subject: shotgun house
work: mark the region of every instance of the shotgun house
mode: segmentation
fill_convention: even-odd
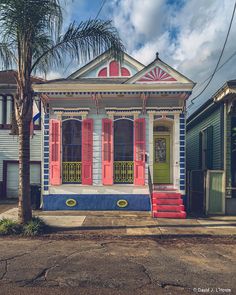
[[[236,80],[232,80],[226,82],[221,88],[187,119],[187,166],[189,190],[188,195],[188,203],[189,211],[196,215],[220,214],[222,215],[236,215]]]
[[[40,96],[43,102],[43,119],[42,198],[43,210],[130,210],[153,211],[153,215],[163,217],[185,217],[183,199],[185,192],[185,102],[191,93],[194,83],[159,59],[157,54],[156,59],[146,67],[126,53],[121,64],[110,58],[108,54],[104,53],[87,64],[65,79],[53,80],[46,83],[40,83],[34,84],[35,95]]]
[[[13,70],[9,70],[5,71],[0,71],[0,199],[11,199],[18,198],[18,177],[19,171],[18,166],[18,135],[14,113],[13,98],[16,92],[16,72]],[[31,148],[30,169],[31,179],[30,177],[31,184],[35,184],[40,185],[41,181],[41,132],[40,128],[41,128],[39,113],[40,105],[40,101],[36,101],[34,104],[35,115],[34,120],[34,135],[31,139]],[[40,78],[32,77],[32,82],[42,81]]]

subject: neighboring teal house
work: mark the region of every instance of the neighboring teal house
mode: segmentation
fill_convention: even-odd
[[[188,188],[188,208],[191,213],[208,215],[209,214],[236,214],[236,80],[232,80],[226,82],[212,97],[187,119],[187,137],[186,156]]]

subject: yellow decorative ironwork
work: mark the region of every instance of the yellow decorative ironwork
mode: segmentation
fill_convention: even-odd
[[[133,183],[134,179],[134,165],[133,161],[114,161],[114,183]]]
[[[81,183],[82,179],[82,167],[81,162],[63,162],[62,165],[62,177],[63,183]]]

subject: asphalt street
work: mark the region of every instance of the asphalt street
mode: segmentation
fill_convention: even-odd
[[[51,235],[40,239],[8,238],[0,238],[0,294],[23,294],[97,294],[149,294],[192,294],[196,293],[207,294],[236,294],[236,241],[234,237],[214,238],[174,238],[170,239],[152,238],[112,237],[64,239],[60,237]]]

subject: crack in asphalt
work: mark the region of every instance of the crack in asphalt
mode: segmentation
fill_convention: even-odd
[[[138,289],[144,287],[148,285],[156,284],[160,287],[164,289],[169,287],[182,288],[187,290],[187,289],[191,290],[185,285],[183,285],[176,283],[171,283],[157,282],[153,282],[153,281],[150,275],[148,270],[145,266],[144,264],[136,262],[137,261],[129,260],[132,262],[140,266],[141,266],[143,272],[147,277],[149,281],[148,283],[142,285],[142,286],[136,288]]]
[[[152,284],[152,279],[146,267],[141,263],[139,263],[135,261],[132,259],[128,259],[128,261],[137,265],[140,267],[141,267],[141,271],[144,273],[148,280],[148,282],[143,284],[140,286],[134,289],[138,289]],[[105,242],[100,244],[102,247],[106,249],[108,253],[106,254],[110,255],[109,250],[109,249],[108,245],[114,243],[113,241],[111,242]]]
[[[142,285],[141,287],[142,287],[152,284],[152,279],[147,269],[143,264],[135,262],[131,260],[131,262],[132,262],[140,266],[141,266],[142,270],[142,271],[146,276],[148,279],[148,283]]]
[[[47,277],[48,273],[51,269],[53,269],[57,267],[60,267],[58,266],[60,265],[57,264],[53,265],[49,267],[45,268],[41,271],[32,279],[25,284],[24,287],[29,285],[33,285],[35,284],[37,280],[41,280],[41,279],[45,281],[47,281]],[[51,280],[50,280],[48,281],[53,281]]]
[[[27,254],[30,254],[27,252],[25,253],[24,253],[10,257],[3,259],[0,260],[0,262],[5,262],[5,269],[1,277],[0,276],[0,280],[4,280],[5,277],[8,271],[8,261],[10,260],[14,260],[16,258],[21,257]]]
[[[144,273],[148,280],[148,282],[143,284],[140,286],[135,289],[138,289],[144,287],[148,285],[151,285],[153,282],[151,277],[149,273],[147,268],[141,263],[137,262],[132,259],[129,259],[130,262],[135,264],[141,267],[142,274],[143,273]]]
[[[5,262],[5,269],[0,279],[1,280],[3,280],[8,270],[8,261],[7,260],[3,262]]]
[[[59,282],[55,280],[47,280],[47,276],[50,270],[51,270],[57,267],[61,267],[60,266],[61,263],[62,265],[66,260],[71,258],[73,255],[82,253],[87,252],[94,250],[94,248],[90,248],[92,249],[82,250],[77,250],[68,255],[67,255],[63,258],[62,259],[60,258],[60,265],[57,260],[56,262],[57,263],[49,267],[47,267],[41,270],[34,278],[27,282],[24,286],[33,285],[38,281],[42,279],[45,281],[57,283],[55,284],[59,285]],[[24,280],[20,282],[25,282]]]
[[[2,259],[0,259],[0,262],[5,262],[5,269],[1,277],[0,276],[0,280],[4,280],[5,277],[8,271],[8,261],[14,260],[14,259],[25,256],[25,255],[30,254],[33,252],[37,251],[41,246],[41,243],[39,246],[29,252],[26,252],[19,254],[9,257]],[[51,241],[50,241],[43,245],[47,245],[53,242]]]
[[[26,252],[24,253],[23,253],[10,257],[2,259],[0,259],[0,262],[6,262],[4,261],[14,260],[16,258],[21,257],[30,253],[31,252]]]
[[[19,254],[9,257],[1,259],[0,258],[0,262],[2,262],[12,260],[16,258],[21,257],[25,255],[30,254],[33,252],[37,251],[42,245],[43,244],[43,245],[47,245],[53,242],[54,241],[48,241],[50,242],[40,244],[40,245],[35,248],[32,250]]]

